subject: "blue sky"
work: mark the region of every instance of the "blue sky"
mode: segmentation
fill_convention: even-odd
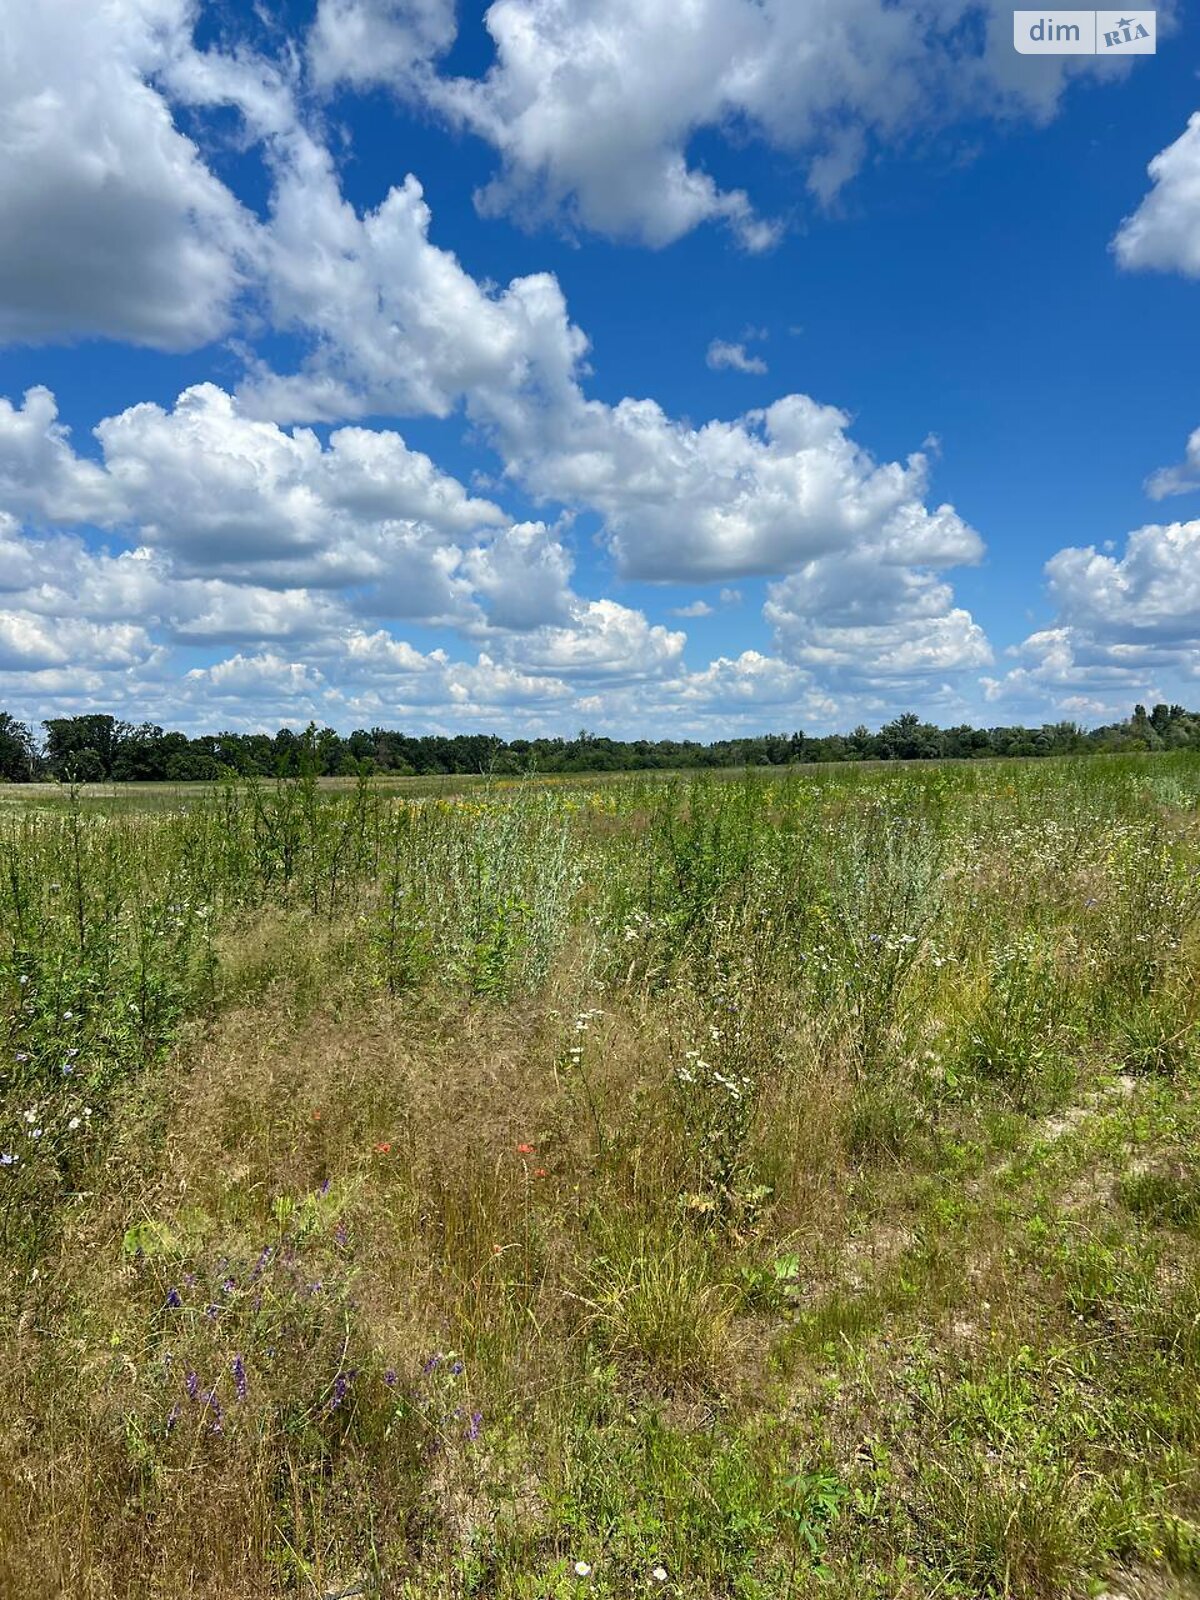
[[[1122,62],[1016,56],[1009,8],[963,0],[694,0],[689,8],[656,0],[298,0],[261,6],[179,0],[17,0],[0,23],[0,444],[0,704],[29,719],[93,709],[195,729],[303,724],[658,735],[874,725],[907,708],[940,721],[1106,720],[1141,700],[1200,700],[1200,129],[1196,8],[1160,9],[1158,54]]]

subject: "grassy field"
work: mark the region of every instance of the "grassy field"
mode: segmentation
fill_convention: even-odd
[[[1015,764],[823,769],[721,779],[475,785],[443,794],[398,786],[300,784],[93,798],[6,792],[0,810],[0,1587],[4,1600],[358,1595],[388,1597],[902,1597],[1200,1594],[1200,994],[1200,757],[1158,756]]]

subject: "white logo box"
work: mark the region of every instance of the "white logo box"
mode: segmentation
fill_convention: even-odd
[[[1064,11],[1021,11],[1014,11],[1014,47],[1020,53],[1030,55],[1121,55],[1154,54],[1156,50],[1156,12],[1143,10]]]

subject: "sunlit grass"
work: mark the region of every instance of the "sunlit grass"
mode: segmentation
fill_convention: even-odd
[[[1195,1058],[1200,932],[1200,760],[1174,757],[535,783],[232,785],[207,791],[0,797],[0,1594],[83,1596],[466,1595],[889,1596],[1180,1594],[1200,1564],[1200,1198]]]

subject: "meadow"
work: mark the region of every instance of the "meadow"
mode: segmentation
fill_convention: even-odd
[[[658,1595],[696,1599],[1200,1595],[1200,997],[1200,755],[793,769],[740,776],[477,783],[448,790],[306,780],[112,796],[36,787],[0,795],[0,1593],[5,1600],[305,1596],[539,1600]]]

